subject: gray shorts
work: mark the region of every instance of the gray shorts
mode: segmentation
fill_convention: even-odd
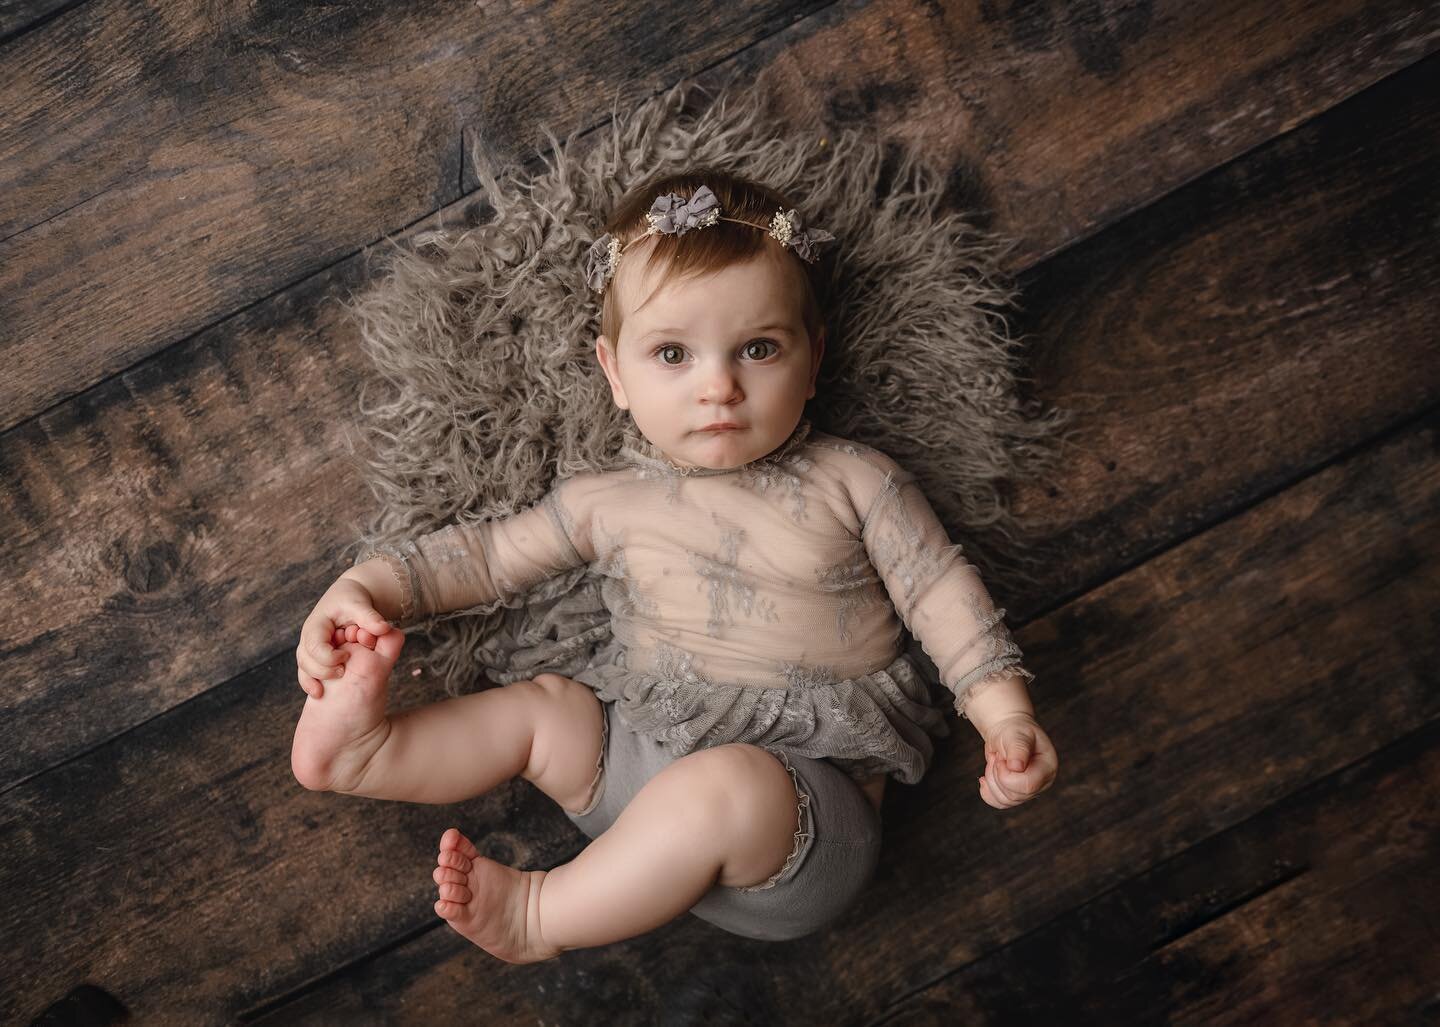
[[[827,760],[800,756],[761,746],[776,755],[788,769],[797,793],[797,833],[795,849],[776,875],[761,884],[742,887],[715,885],[689,912],[731,933],[758,940],[788,940],[807,935],[839,918],[852,906],[875,873],[881,844],[880,816],[857,783]],[[663,768],[676,760],[661,742],[633,732],[617,714],[614,702],[604,701],[604,737],[591,801],[583,813],[564,811],[573,823],[592,840],[608,829],[640,789]]]

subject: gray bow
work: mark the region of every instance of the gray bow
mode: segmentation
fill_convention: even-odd
[[[653,229],[659,233],[680,235],[693,228],[704,227],[714,223],[719,217],[719,205],[718,200],[708,186],[701,185],[688,200],[674,193],[666,194],[655,199],[646,217]]]
[[[607,232],[593,243],[587,254],[586,279],[589,288],[597,292],[603,291],[609,279],[614,273],[616,267],[612,245],[616,240]]]
[[[777,213],[772,221],[771,235],[790,248],[802,259],[811,264],[819,257],[818,248],[822,243],[831,241],[835,238],[831,233],[817,228],[806,228],[795,209]]]

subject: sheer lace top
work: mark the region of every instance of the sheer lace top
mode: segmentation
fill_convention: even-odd
[[[641,436],[631,435],[618,468],[559,479],[541,500],[514,515],[469,525],[453,524],[380,553],[392,562],[403,591],[401,626],[440,612],[464,609],[522,593],[548,578],[584,563],[602,575],[601,592],[612,619],[614,672],[689,688],[690,710],[707,702],[732,704],[739,689],[768,694],[784,705],[784,693],[844,686],[862,706],[886,708],[874,731],[893,731],[895,706],[873,682],[900,657],[902,621],[934,663],[961,716],[976,685],[1011,676],[1033,678],[975,568],[952,542],[911,474],[878,449],[816,431],[803,419],[789,439],[769,455],[735,469],[680,468]],[[806,716],[824,718],[837,702],[809,697]],[[899,762],[874,758],[866,763],[872,769],[895,769]],[[731,740],[712,730],[708,742]]]

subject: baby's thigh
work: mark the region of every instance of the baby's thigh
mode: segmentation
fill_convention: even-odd
[[[558,674],[543,673],[528,682],[518,683],[535,690],[540,699],[536,706],[531,756],[523,776],[567,811],[584,807],[589,801],[601,761],[606,711],[590,686]]]

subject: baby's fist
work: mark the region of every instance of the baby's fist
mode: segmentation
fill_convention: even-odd
[[[1052,785],[1058,766],[1058,758],[1049,737],[1030,714],[1018,712],[993,724],[985,740],[986,772],[979,780],[980,795],[985,802],[998,809],[1008,809],[1032,798]]]

